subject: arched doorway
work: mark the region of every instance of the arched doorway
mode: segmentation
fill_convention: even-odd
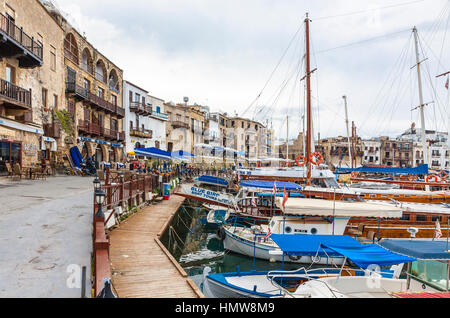
[[[116,152],[112,147],[109,151],[109,160],[111,164],[117,162],[116,153]]]
[[[86,159],[89,157],[89,152],[87,143],[83,143],[85,144],[83,145],[81,153],[83,158]]]
[[[100,164],[100,163],[104,161],[103,158],[104,158],[103,153],[103,151],[101,145],[99,145],[101,144],[97,145],[95,156],[96,161]]]

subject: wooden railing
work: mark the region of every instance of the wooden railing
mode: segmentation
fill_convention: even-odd
[[[5,33],[11,38],[31,53],[35,56],[41,60],[43,59],[43,46],[36,41],[34,39],[24,32],[22,27],[19,28],[13,21],[4,15],[5,14],[0,13],[0,30]]]
[[[25,106],[31,108],[32,104],[31,91],[20,87],[0,78],[0,95],[20,104],[20,105]]]
[[[121,107],[117,106],[90,92],[89,91],[88,96],[89,102],[107,112],[115,114],[120,117],[124,117],[125,115],[125,109]]]

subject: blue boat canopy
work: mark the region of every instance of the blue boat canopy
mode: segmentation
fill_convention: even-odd
[[[276,183],[277,192],[278,191],[283,191],[285,187],[287,191],[288,190],[302,190],[301,186],[298,185],[294,183],[275,181],[277,182],[271,181],[250,180],[248,181],[243,181],[239,184],[243,187],[253,188],[268,189],[273,189],[274,187],[274,183]]]
[[[170,160],[172,159],[171,153],[155,148],[138,148],[136,149],[135,150],[135,155],[139,156],[143,156],[155,158],[159,159]]]
[[[222,178],[204,175],[200,177],[195,179],[197,181],[210,184],[216,184],[222,186],[228,186],[229,182],[226,180]]]
[[[279,246],[282,251],[288,255],[297,256],[344,256],[353,261],[355,264],[364,269],[373,264],[381,266],[407,263],[417,260],[414,258],[394,253],[378,245],[374,244],[363,245],[353,238],[346,235],[284,235],[272,234],[271,239]]]
[[[337,174],[349,174],[353,172],[373,173],[390,174],[396,174],[419,175],[428,175],[429,173],[428,165],[424,164],[419,166],[415,168],[396,168],[374,167],[368,167],[352,168],[354,169],[348,168],[337,168],[336,171]]]
[[[450,260],[450,254],[447,250],[447,243],[443,241],[432,241],[410,240],[385,240],[381,242],[380,241],[380,245],[389,250],[400,254],[409,256],[414,257],[420,260]]]

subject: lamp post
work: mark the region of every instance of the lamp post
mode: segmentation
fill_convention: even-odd
[[[102,211],[102,204],[104,203],[105,197],[105,192],[99,188],[99,189],[96,190],[95,195],[95,199],[98,206],[98,209],[96,215],[95,213],[95,217],[102,218],[106,217]]]
[[[96,193],[98,189],[99,191],[101,184],[101,183],[98,177],[98,175],[94,180],[93,182],[94,186],[94,190]]]

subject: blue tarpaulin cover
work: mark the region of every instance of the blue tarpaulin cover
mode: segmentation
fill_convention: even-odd
[[[250,181],[243,181],[239,184],[243,187],[253,188],[272,189],[274,188],[274,181],[273,181],[248,180]],[[286,189],[287,190],[301,190],[301,186],[298,185],[294,183],[276,181],[276,185],[277,191],[283,191],[285,187]]]
[[[78,147],[76,146],[75,146],[70,149],[70,153],[72,160],[72,161],[77,168],[81,168],[81,163],[84,163],[84,161]]]
[[[450,260],[450,253],[447,252],[447,243],[444,241],[433,241],[411,240],[385,240],[381,242],[380,241],[380,245],[389,250],[400,254],[409,256],[414,257],[421,260]]]
[[[225,179],[212,176],[208,176],[204,175],[196,179],[197,181],[211,184],[215,184],[224,186],[228,186],[229,182],[226,180]]]
[[[159,159],[163,159],[168,160],[172,159],[171,154],[171,153],[155,148],[137,148],[139,149],[135,149],[135,154],[138,156],[145,156]]]
[[[296,256],[313,256],[317,255],[322,256],[345,256],[362,268],[366,268],[373,263],[380,266],[412,262],[414,258],[409,257],[393,253],[377,245],[372,244],[364,245],[360,243],[352,237],[345,235],[284,235],[272,234],[271,239],[279,246],[281,250],[289,255]]]
[[[336,174],[348,174],[354,172],[374,173],[391,174],[399,174],[422,175],[428,175],[429,173],[427,164],[419,166],[415,168],[396,168],[374,167],[363,167],[351,169],[352,168],[340,168],[336,169]]]

